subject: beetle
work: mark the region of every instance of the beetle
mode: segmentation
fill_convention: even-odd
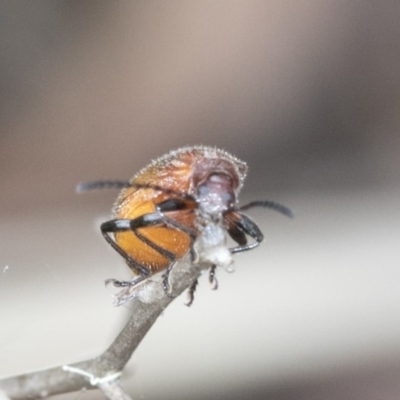
[[[215,226],[227,233],[237,245],[229,249],[230,254],[248,251],[258,246],[263,241],[263,234],[255,222],[243,212],[254,207],[267,207],[292,218],[292,213],[290,209],[278,203],[266,200],[253,201],[242,206],[238,206],[238,197],[247,173],[247,164],[225,151],[216,148],[204,146],[192,146],[177,149],[153,161],[139,172],[129,181],[98,181],[79,184],[77,190],[80,192],[94,189],[111,188],[121,189],[113,209],[113,219],[102,224],[101,231],[105,239],[125,260],[127,264],[136,276],[130,281],[106,280],[118,287],[135,286],[147,279],[156,272],[165,271],[163,277],[163,286],[165,293],[170,294],[169,276],[174,264],[190,251],[192,262],[197,258],[195,246],[196,240],[206,227]],[[209,281],[216,288],[215,270],[218,264],[210,266]],[[189,289],[189,306],[193,302],[197,279]],[[248,237],[253,238],[252,242],[248,243]]]

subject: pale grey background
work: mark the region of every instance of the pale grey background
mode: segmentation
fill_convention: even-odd
[[[111,307],[111,291],[103,288],[105,278],[129,278],[129,271],[100,236],[98,226],[106,218],[117,193],[110,191],[77,196],[73,189],[79,181],[110,178],[126,179],[157,156],[182,145],[203,144],[220,146],[249,162],[250,172],[241,201],[264,197],[282,202],[297,211],[293,222],[263,209],[251,213],[265,232],[266,242],[252,253],[237,255],[235,274],[218,271],[220,290],[212,292],[203,278],[193,308],[187,309],[180,297],[158,321],[133,358],[122,380],[134,398],[301,399],[398,399],[400,395],[400,210],[400,135],[400,3],[388,1],[130,1],[43,1],[29,2],[9,0],[0,2],[0,322],[0,377],[93,357],[105,349],[124,323],[128,309]],[[103,397],[96,391],[59,397],[83,400]]]

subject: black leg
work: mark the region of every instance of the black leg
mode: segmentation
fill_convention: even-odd
[[[139,232],[139,228],[164,225],[181,231],[187,234],[191,240],[190,248],[192,259],[196,256],[193,253],[193,243],[197,235],[195,231],[167,217],[160,212],[146,214],[132,220],[121,219],[109,221],[102,224],[101,228],[103,235],[107,241],[126,261],[128,265],[142,277],[146,278],[151,275],[150,269],[139,263],[127,254],[109,235],[109,233],[114,233],[130,231],[140,240],[166,258],[170,263],[163,277],[163,285],[165,292],[169,295],[170,291],[169,278],[170,273],[176,263],[177,259],[175,254],[158,245]],[[108,280],[117,286],[131,286],[137,284],[137,279],[130,282]],[[168,211],[173,211],[170,202],[168,205]],[[182,203],[176,203],[178,206]]]
[[[169,199],[165,201],[158,204],[157,207],[158,211],[163,214],[163,221],[167,226],[181,231],[186,234],[190,237],[190,249],[191,261],[193,262],[197,256],[195,252],[193,244],[197,237],[197,232],[194,230],[170,218],[163,213],[166,213],[176,211],[192,211],[196,208],[196,203],[181,199]],[[165,292],[170,296],[170,291],[169,276],[176,262],[171,262],[163,276],[163,287]]]
[[[231,248],[230,250],[232,254],[250,250],[256,247],[261,243],[263,239],[263,235],[261,231],[255,222],[247,216],[243,214],[235,212],[235,217],[232,221],[235,226],[235,235],[240,239],[239,246]],[[243,239],[237,232],[241,232],[255,239],[255,242],[247,244],[247,239],[245,243]]]
[[[164,220],[167,225],[183,232],[187,234],[190,238],[191,239],[190,248],[191,261],[193,262],[196,260],[197,256],[193,245],[198,235],[196,231],[181,224],[166,216],[164,216]]]
[[[113,286],[121,288],[135,286],[137,285],[148,278],[147,276],[140,276],[137,278],[133,279],[130,281],[121,281],[114,279],[108,279],[105,281],[105,285],[108,286],[110,284],[114,285]]]
[[[215,290],[218,288],[218,282],[215,276],[216,267],[217,267],[216,265],[212,265],[210,268],[209,275],[209,281],[212,286],[212,289]]]
[[[231,222],[227,230],[228,233],[233,240],[237,243],[242,246],[247,244],[247,238],[245,233],[238,223],[237,224],[237,220],[232,220],[234,221],[229,221]],[[237,214],[235,213],[235,215],[239,215]]]
[[[173,297],[171,294],[171,286],[169,282],[169,277],[171,272],[173,268],[176,264],[176,262],[171,262],[167,268],[165,273],[163,275],[163,288],[165,292],[168,296],[172,298]]]
[[[197,207],[196,203],[191,202],[179,199],[170,199],[165,201],[158,204],[157,209],[163,216],[163,220],[166,225],[172,227],[181,231],[187,234],[191,239],[191,245],[195,241],[197,237],[197,233],[195,230],[188,227],[168,217],[168,216],[164,214],[173,211],[193,211]]]
[[[139,232],[137,228],[133,228],[132,231],[141,241],[159,253],[172,263],[176,261],[176,255],[173,253],[169,251],[158,245]]]
[[[131,220],[112,220],[106,222],[101,225],[101,230],[103,235],[106,240],[112,247],[115,250],[124,258],[129,266],[140,275],[148,277],[151,273],[150,269],[136,261],[125,252],[109,235],[109,233],[115,233],[127,231],[131,230],[130,226]]]
[[[182,209],[184,202],[172,199],[158,205],[159,212],[144,215],[133,220],[131,222],[130,226],[132,231],[139,239],[158,252],[170,261],[170,263],[163,277],[163,288],[167,295],[170,296],[170,291],[169,276],[176,263],[177,259],[175,254],[170,252],[158,245],[148,239],[138,231],[138,228],[149,226],[159,225],[161,224],[174,229],[181,231],[189,236],[191,241],[190,246],[191,257],[193,261],[195,257],[193,248],[193,244],[198,234],[192,229],[185,226],[161,213],[165,212]]]
[[[196,279],[189,288],[188,291],[188,295],[189,299],[187,303],[184,304],[189,307],[193,304],[194,299],[194,295],[196,288],[198,284],[198,280]]]

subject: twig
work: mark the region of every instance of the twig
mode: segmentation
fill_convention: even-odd
[[[58,394],[99,387],[105,394],[108,399],[130,399],[119,386],[117,373],[121,372],[134,351],[158,317],[165,309],[173,299],[165,294],[158,279],[152,279],[143,287],[141,295],[134,298],[129,303],[132,313],[126,325],[108,349],[98,357],[69,365],[67,368],[62,365],[52,368],[0,380],[0,388],[12,399],[38,398]],[[175,266],[171,275],[171,285],[173,289],[174,297],[178,296],[198,278],[203,268],[207,268],[211,265],[206,262],[193,266],[188,255]],[[86,371],[86,375],[76,373],[75,369]]]
[[[130,396],[125,392],[121,386],[118,381],[114,380],[111,381],[99,384],[99,388],[102,390],[108,400],[132,400]]]

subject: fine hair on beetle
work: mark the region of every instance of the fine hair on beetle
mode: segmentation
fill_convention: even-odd
[[[217,266],[226,266],[232,262],[231,255],[250,250],[258,246],[263,239],[263,234],[255,222],[243,212],[255,207],[263,207],[277,211],[289,217],[293,216],[290,209],[278,203],[266,200],[254,200],[242,206],[238,206],[238,196],[247,173],[247,164],[221,149],[203,146],[192,146],[175,150],[155,160],[136,174],[130,181],[98,181],[79,184],[77,188],[78,192],[107,188],[120,189],[120,193],[115,203],[113,211],[113,219],[102,224],[101,231],[105,239],[123,258],[136,276],[131,281],[121,281],[110,279],[105,281],[119,287],[135,287],[155,273],[163,271],[163,287],[166,294],[171,295],[169,276],[173,267],[186,253],[190,252],[192,262],[196,262],[200,251],[196,246],[200,236],[217,241],[213,245],[225,250],[210,258],[209,282],[217,289],[215,271]],[[193,303],[195,289],[198,283],[196,279],[189,289],[189,305]],[[225,244],[226,233],[232,238],[236,245],[227,250]],[[248,238],[253,239],[249,244]]]

